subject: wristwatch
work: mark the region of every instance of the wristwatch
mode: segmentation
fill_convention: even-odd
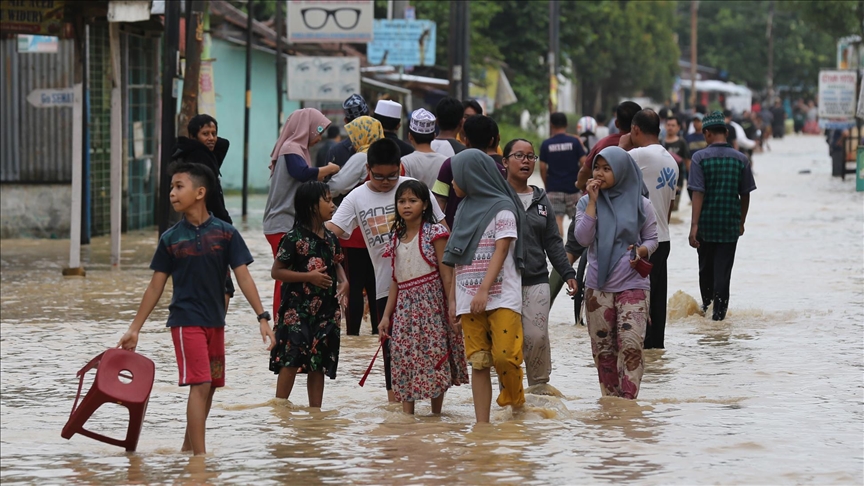
[[[271,319],[271,316],[269,312],[270,311],[264,311],[264,312],[258,315],[257,318],[258,321],[265,319],[268,321],[272,320]]]

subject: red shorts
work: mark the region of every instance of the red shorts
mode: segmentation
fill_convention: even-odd
[[[183,386],[210,383],[212,387],[223,387],[225,383],[225,360],[224,327],[211,328],[207,327],[187,326],[185,327],[172,327],[171,330],[179,372],[179,385]]]

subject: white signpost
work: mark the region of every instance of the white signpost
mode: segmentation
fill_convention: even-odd
[[[855,117],[856,111],[856,94],[857,72],[850,70],[821,70],[819,76],[819,96],[818,115],[820,119],[850,119]]]
[[[51,89],[35,89],[28,94],[26,100],[32,105],[37,108],[64,107],[72,107],[74,102],[74,90],[71,88]]]
[[[373,0],[345,0],[341,1],[327,0],[292,0],[287,2],[288,26],[288,37],[290,43],[367,43],[372,41],[373,37],[374,4]]]

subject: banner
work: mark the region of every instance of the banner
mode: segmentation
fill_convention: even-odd
[[[374,20],[374,40],[368,45],[367,54],[368,62],[373,65],[411,66],[434,66],[436,59],[436,25],[434,21],[428,20]]]
[[[819,94],[818,117],[826,119],[849,119],[854,117],[856,113],[856,95],[857,73],[853,71],[829,70],[821,70],[819,76],[818,86]]]
[[[289,56],[287,70],[288,99],[299,101],[335,101],[342,102],[353,94],[360,92],[360,60],[356,57],[313,57]]]
[[[198,113],[203,114],[207,114],[216,118],[216,103],[214,81],[214,74],[212,61],[206,60],[202,60],[200,65],[199,82]]]
[[[372,41],[373,36],[374,4],[372,0],[346,0],[342,1],[324,0],[290,0],[287,7],[289,43],[367,43]]]
[[[0,4],[0,32],[6,33],[37,34],[55,36],[62,36],[64,29],[64,0],[2,0]]]

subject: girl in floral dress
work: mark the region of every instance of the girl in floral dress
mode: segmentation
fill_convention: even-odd
[[[456,322],[449,322],[445,289],[452,285],[452,268],[440,264],[449,234],[446,227],[435,222],[428,187],[418,180],[407,180],[398,187],[395,196],[397,211],[393,225],[393,235],[384,256],[392,256],[393,278],[387,303],[379,328],[383,340],[389,338],[392,361],[392,385],[396,400],[402,402],[404,413],[414,414],[414,403],[418,400],[431,399],[433,414],[441,413],[444,394],[450,386],[469,383],[462,334]]]
[[[271,351],[270,370],[278,375],[276,397],[285,399],[289,398],[298,372],[307,374],[307,390],[310,407],[321,407],[325,374],[331,379],[335,379],[340,345],[340,313],[339,302],[347,290],[347,281],[341,265],[343,254],[337,238],[323,226],[329,220],[335,210],[327,185],[317,180],[301,184],[295,198],[296,221],[293,228],[281,240],[271,272],[273,279],[283,282],[281,303],[275,328],[276,344]]]

